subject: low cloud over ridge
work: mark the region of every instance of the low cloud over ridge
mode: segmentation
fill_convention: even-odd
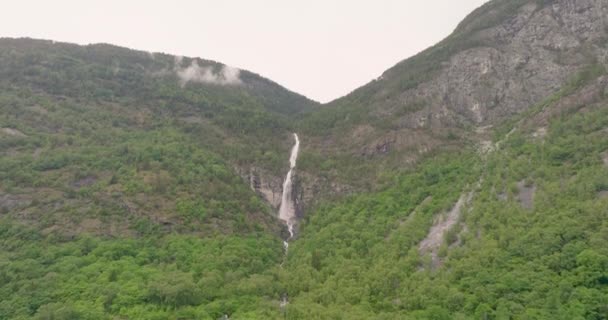
[[[215,84],[220,85],[237,85],[242,83],[240,76],[240,69],[224,65],[219,72],[215,72],[213,67],[209,66],[200,66],[197,60],[192,60],[191,64],[186,68],[181,67],[182,57],[176,57],[175,62],[175,71],[180,80],[180,84],[183,86],[190,82]]]

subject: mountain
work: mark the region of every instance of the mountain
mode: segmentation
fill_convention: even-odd
[[[282,172],[280,153],[287,152],[288,142],[282,140],[291,132],[288,116],[312,110],[317,104],[253,73],[232,68],[211,61],[135,51],[103,44],[83,46],[28,39],[0,39],[0,85],[3,103],[0,124],[3,130],[2,208],[21,220],[33,223],[50,232],[60,228],[73,235],[83,231],[95,233],[132,233],[136,224],[152,230],[180,228],[188,221],[205,218],[205,232],[231,232],[235,223],[278,227],[267,205],[249,199],[255,196],[233,168],[258,167],[274,172]],[[195,208],[201,200],[209,203],[204,208]],[[231,211],[234,218],[227,219],[225,211]],[[251,216],[245,220],[243,213]]]
[[[608,4],[601,0],[493,0],[473,12],[442,42],[387,70],[380,78],[327,105],[320,105],[252,73],[207,60],[141,52],[105,45],[82,46],[31,39],[0,39],[0,297],[0,319],[540,319],[608,319],[608,73]],[[286,246],[287,229],[276,217],[289,161],[294,132],[298,132],[300,152],[294,170],[293,199],[299,219],[295,236]]]
[[[456,149],[487,139],[493,128],[516,116],[524,113],[547,97],[558,92],[579,76],[592,78],[604,73],[607,52],[606,5],[603,1],[490,1],[467,17],[450,36],[436,45],[400,63],[384,72],[379,78],[324,107],[318,112],[307,114],[300,126],[300,131],[311,136],[303,138],[316,146],[313,154],[321,158],[357,158],[354,164],[326,170],[332,181],[342,181],[342,189],[369,190],[368,182],[376,179],[384,169],[398,170],[405,163],[415,163],[426,154],[445,149]]]

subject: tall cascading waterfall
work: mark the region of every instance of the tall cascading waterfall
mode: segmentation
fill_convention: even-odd
[[[296,223],[296,215],[295,202],[292,195],[293,183],[293,173],[298,155],[300,142],[297,134],[294,132],[295,143],[291,151],[290,160],[290,168],[283,184],[282,198],[279,211],[279,218],[287,224],[290,235],[290,238],[283,242],[286,250],[288,246],[288,240],[294,236],[294,227]]]
[[[286,176],[283,186],[282,198],[279,210],[279,218],[287,224],[289,233],[290,235],[288,239],[284,240],[285,257],[283,262],[281,264],[281,268],[285,261],[289,244],[288,242],[294,235],[294,227],[297,221],[296,214],[296,206],[294,198],[292,195],[293,187],[293,172],[296,165],[300,142],[297,134],[294,132],[295,143],[291,151],[290,160],[290,168]],[[285,308],[289,302],[287,294],[285,292],[281,298],[280,304],[281,310]]]

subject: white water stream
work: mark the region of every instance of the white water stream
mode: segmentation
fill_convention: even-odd
[[[292,239],[294,235],[294,227],[297,221],[296,212],[296,206],[294,198],[292,194],[293,190],[293,172],[296,166],[296,163],[299,151],[299,146],[300,142],[297,134],[294,133],[295,144],[292,148],[290,156],[290,168],[285,178],[283,185],[283,189],[281,202],[279,210],[279,218],[287,224],[290,236],[283,242],[285,251],[285,255],[280,267],[282,267],[287,257],[287,253],[289,245],[288,241]],[[280,308],[284,310],[289,302],[287,294],[285,292],[280,299]]]
[[[296,166],[296,162],[298,155],[300,142],[297,134],[294,132],[295,143],[291,151],[290,160],[290,169],[283,184],[283,189],[282,198],[279,211],[279,218],[287,224],[290,236],[284,243],[286,251],[288,247],[288,242],[294,235],[294,227],[297,221],[296,218],[295,202],[292,195],[293,183],[293,171]]]

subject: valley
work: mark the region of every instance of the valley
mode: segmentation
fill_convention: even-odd
[[[492,0],[472,13],[444,41],[388,69],[381,77],[328,104],[319,104],[255,73],[204,59],[138,51],[106,44],[80,45],[33,39],[0,38],[0,319],[498,319],[608,319],[608,3],[602,0]]]

